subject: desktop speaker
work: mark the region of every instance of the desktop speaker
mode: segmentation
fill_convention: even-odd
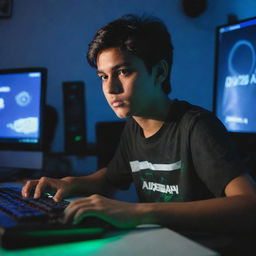
[[[64,131],[65,139],[64,141],[65,153],[72,155],[81,155],[86,153],[86,138],[85,111],[85,107],[84,100],[85,94],[84,83],[80,81],[73,82],[63,82],[63,92],[64,114]]]

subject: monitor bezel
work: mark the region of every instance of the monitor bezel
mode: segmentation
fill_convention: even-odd
[[[237,21],[224,24],[217,26],[215,30],[215,49],[214,68],[214,79],[213,94],[213,98],[212,111],[217,118],[217,96],[218,84],[217,86],[218,80],[218,73],[219,49],[219,32],[221,28],[224,28],[237,25],[248,21],[255,20],[256,20],[256,15],[255,17],[247,18],[248,19],[237,20]],[[256,136],[256,131],[254,132],[233,131],[231,131],[227,130],[232,135],[249,136],[253,135]]]
[[[24,68],[18,68],[0,69],[0,74],[18,74],[34,72],[40,72],[41,74],[41,84],[40,111],[39,132],[39,139],[37,143],[9,142],[0,142],[0,150],[16,150],[37,151],[43,151],[44,149],[44,144],[43,139],[44,133],[44,129],[43,125],[45,118],[43,109],[45,105],[46,101],[45,97],[46,95],[47,73],[47,69],[43,67],[28,67]]]

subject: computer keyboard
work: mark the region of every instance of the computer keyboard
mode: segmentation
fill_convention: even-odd
[[[26,198],[22,197],[20,192],[18,189],[5,187],[0,187],[0,210],[1,210],[12,216],[19,221],[30,221],[34,219],[47,220],[56,220],[62,213],[69,203],[66,201],[56,202],[52,199],[45,196],[38,199],[30,198]]]
[[[7,249],[15,249],[20,248],[54,244],[59,243],[88,240],[102,237],[105,233],[111,229],[111,225],[98,218],[89,217],[79,225],[69,224],[64,224],[60,221],[64,210],[70,202],[66,201],[56,202],[54,200],[46,195],[38,199],[29,198],[25,198],[21,196],[20,188],[0,186],[0,246],[1,246]]]

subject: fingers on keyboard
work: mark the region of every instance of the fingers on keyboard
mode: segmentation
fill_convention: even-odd
[[[32,192],[36,186],[38,182],[38,180],[30,180],[28,181],[27,181],[25,185],[23,187],[21,192],[22,194],[22,196],[27,197],[31,196]]]

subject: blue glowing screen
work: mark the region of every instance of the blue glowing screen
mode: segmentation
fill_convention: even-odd
[[[29,72],[27,73],[18,73],[0,74],[0,141],[5,142],[37,143],[40,137],[40,129],[39,125],[40,123],[41,77],[41,72]]]
[[[255,18],[232,25],[219,27],[217,30],[217,46],[216,50],[217,58],[216,66],[215,95],[215,112],[217,116],[223,123],[229,132],[256,133],[256,18]]]

